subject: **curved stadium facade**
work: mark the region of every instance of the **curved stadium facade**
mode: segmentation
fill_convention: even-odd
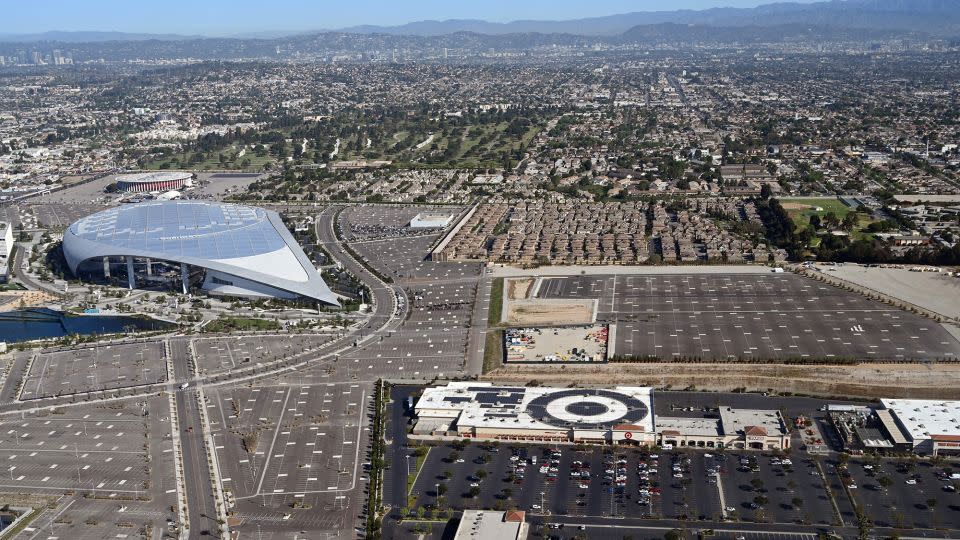
[[[179,278],[186,293],[192,279],[202,280],[201,288],[215,295],[255,298],[306,298],[337,305],[337,297],[326,285],[309,259],[291,235],[277,213],[258,208],[211,202],[187,201],[154,201],[112,208],[84,218],[72,224],[64,234],[63,249],[68,266],[75,275],[101,271],[109,278],[113,267],[125,264],[129,287],[134,289],[138,275],[149,281],[162,280],[164,271],[175,274],[179,265]]]
[[[193,177],[192,173],[176,172],[148,172],[123,175],[116,178],[117,190],[122,192],[137,193],[178,190],[184,187]]]

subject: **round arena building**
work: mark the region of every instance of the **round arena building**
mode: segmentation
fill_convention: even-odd
[[[179,190],[184,187],[192,184],[193,173],[185,172],[150,172],[130,174],[118,176],[116,180],[117,190],[121,192],[134,193],[160,192],[174,190]]]
[[[70,225],[64,233],[62,248],[67,264],[74,275],[83,279],[97,279],[101,276],[108,281],[118,274],[126,276],[128,287],[134,289],[140,282],[152,286],[164,283],[179,285],[185,295],[195,284],[211,295],[253,298],[310,299],[333,305],[338,304],[337,296],[329,289],[312,263],[287,229],[277,213],[259,208],[214,202],[182,200],[178,201],[154,201],[117,206],[83,218]]]

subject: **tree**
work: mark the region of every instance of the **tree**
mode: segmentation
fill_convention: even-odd
[[[877,479],[878,483],[885,491],[894,483],[890,477],[886,476],[883,476]]]
[[[764,483],[761,479],[755,478],[750,481],[750,483],[754,491],[759,491],[763,489]]]
[[[681,531],[677,529],[673,529],[664,534],[664,540],[680,540],[684,537]]]
[[[487,472],[483,469],[479,469],[475,472],[475,476],[478,480],[482,480],[487,476]]]
[[[437,487],[437,493],[438,497],[441,497],[447,493],[448,489],[447,484],[443,483],[439,483]]]
[[[760,191],[760,198],[763,200],[768,200],[772,195],[772,189],[768,183],[764,183]]]
[[[844,217],[842,223],[843,230],[850,231],[857,225],[858,221],[858,214],[855,212],[849,212]]]
[[[791,501],[792,506],[796,509],[798,509],[802,507],[804,502],[802,498],[798,497],[794,497]]]
[[[478,487],[472,487],[468,490],[468,494],[470,498],[475,498],[479,496],[481,492],[480,488]]]
[[[932,512],[935,508],[938,502],[936,498],[931,498],[926,500],[926,505],[928,509]]]

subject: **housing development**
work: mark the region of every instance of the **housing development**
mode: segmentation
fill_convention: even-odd
[[[206,538],[243,539],[777,539],[960,538],[960,19],[951,1],[840,0],[743,8],[642,12],[562,21],[526,20],[500,24],[458,19],[250,37],[64,33],[17,36],[0,21],[0,518],[0,539]]]

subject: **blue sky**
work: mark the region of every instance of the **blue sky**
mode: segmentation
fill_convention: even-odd
[[[520,19],[568,19],[628,12],[682,9],[699,9],[722,6],[751,7],[775,0],[335,0],[4,0],[0,14],[0,34],[18,34],[55,30],[78,31],[115,31],[216,35],[264,31],[293,31],[340,28],[360,24],[393,25],[428,19],[474,18],[502,22]]]

